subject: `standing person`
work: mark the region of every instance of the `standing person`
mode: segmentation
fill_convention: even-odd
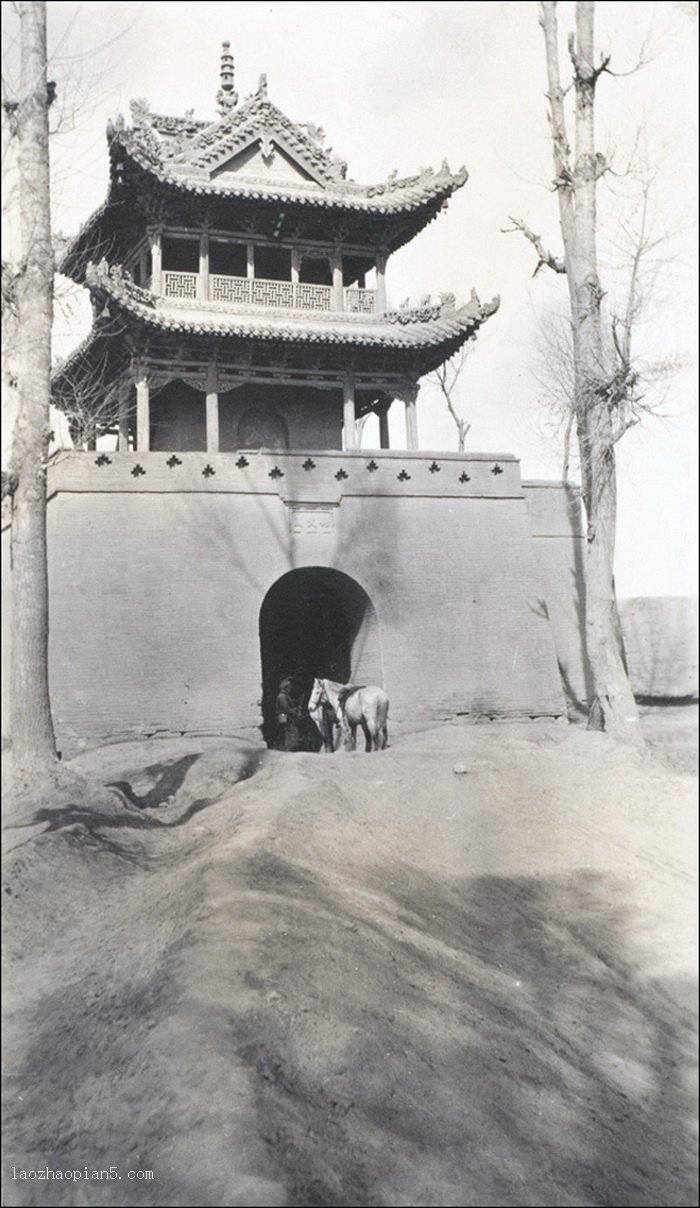
[[[298,703],[293,694],[293,687],[291,678],[284,678],[280,684],[275,705],[275,716],[277,728],[277,734],[276,749],[287,751],[295,751],[299,749],[299,725],[301,714]]]

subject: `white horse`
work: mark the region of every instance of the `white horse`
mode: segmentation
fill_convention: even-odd
[[[336,712],[329,700],[325,698],[312,707],[310,699],[308,710],[310,716],[321,736],[322,742],[322,751],[327,752],[335,752],[335,729],[340,726]]]
[[[310,714],[325,700],[332,705],[341,728],[349,739],[350,749],[355,750],[357,725],[361,725],[365,738],[365,752],[386,748],[388,740],[387,723],[389,699],[382,689],[376,686],[362,687],[341,684],[330,680],[315,678],[308,706]]]

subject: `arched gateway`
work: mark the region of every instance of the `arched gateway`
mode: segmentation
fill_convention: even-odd
[[[371,599],[360,585],[346,573],[323,567],[313,566],[292,570],[276,581],[266,594],[261,608],[259,625],[263,691],[263,734],[269,745],[275,740],[275,700],[280,683],[286,677],[292,677],[298,687],[308,691],[315,676],[346,682],[383,684],[378,622]],[[310,733],[310,746],[314,736]]]

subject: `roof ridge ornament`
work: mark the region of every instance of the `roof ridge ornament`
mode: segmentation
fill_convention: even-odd
[[[234,88],[234,59],[230,52],[230,41],[223,41],[222,46],[220,73],[220,88],[216,96],[219,114],[223,119],[238,105],[238,95]]]
[[[325,141],[325,130],[317,124],[312,122],[302,122],[297,124],[301,130],[305,131],[309,139],[315,144],[321,147]]]
[[[144,96],[130,100],[129,105],[131,114],[132,124],[133,128],[142,128],[150,125],[151,111],[149,102]]]

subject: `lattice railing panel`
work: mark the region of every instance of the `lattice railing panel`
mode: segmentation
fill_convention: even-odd
[[[210,275],[210,297],[212,301],[232,303],[251,303],[251,278],[217,275]]]
[[[294,283],[294,304],[298,309],[307,310],[331,311],[332,287],[322,285],[305,283]]]
[[[253,278],[251,282],[251,300],[253,304],[264,306],[292,308],[293,304],[293,287],[291,282],[266,280]]]
[[[376,306],[376,291],[367,289],[354,288],[345,290],[345,299],[346,311],[350,313],[359,313],[374,314]]]
[[[198,277],[197,273],[192,273],[170,270],[165,270],[162,275],[164,296],[169,297],[187,299],[196,299]]]

